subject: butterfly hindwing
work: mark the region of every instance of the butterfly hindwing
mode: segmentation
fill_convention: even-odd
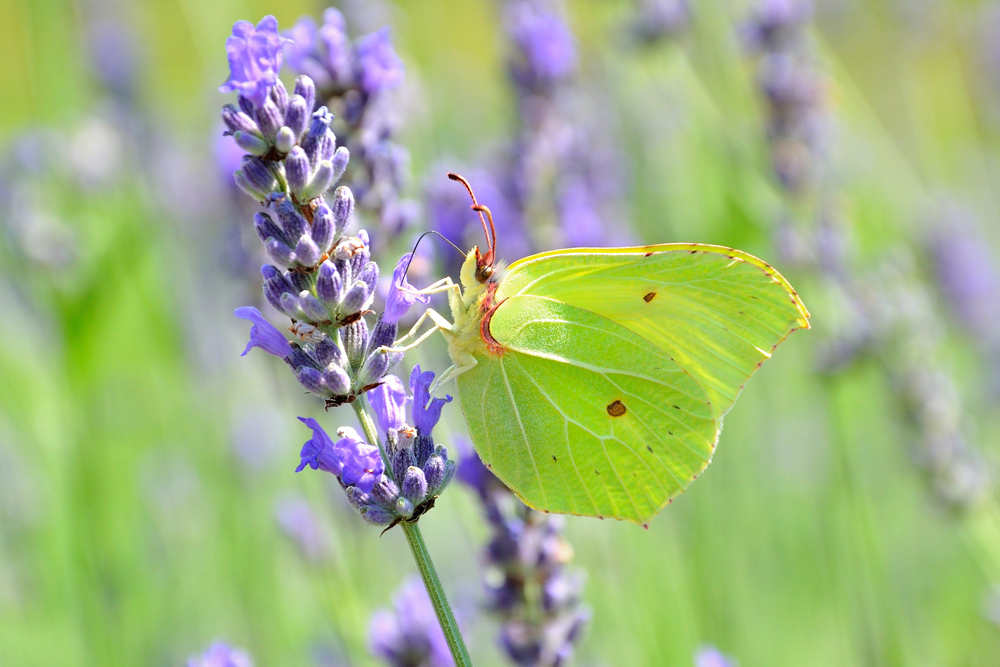
[[[482,458],[528,505],[548,511],[616,518],[645,523],[673,497],[682,492],[710,461],[720,427],[704,390],[694,378],[642,337],[606,318],[565,303],[532,296],[518,296],[507,300],[491,317],[490,332],[505,349],[504,354],[482,356],[477,366],[458,377],[459,394],[473,440]]]

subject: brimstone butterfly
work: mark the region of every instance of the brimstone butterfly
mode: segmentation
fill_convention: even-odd
[[[792,331],[809,327],[809,313],[790,284],[772,266],[746,253],[721,246],[698,244],[668,244],[620,248],[576,248],[534,254],[511,264],[501,278],[494,275],[495,237],[490,216],[487,254],[474,247],[462,265],[460,287],[447,279],[423,292],[448,291],[453,322],[428,309],[427,314],[446,337],[453,366],[440,377],[441,384],[454,377],[472,441],[483,462],[529,506],[543,511],[629,520],[644,525],[704,470],[714,453],[724,417],[751,376]],[[490,215],[469,190],[476,211]]]

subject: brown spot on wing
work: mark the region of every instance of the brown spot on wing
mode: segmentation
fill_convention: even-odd
[[[613,417],[619,417],[627,413],[627,408],[623,402],[617,399],[611,403],[607,405],[607,413]]]
[[[650,292],[645,295],[644,294],[643,300],[648,303],[650,302],[656,297],[657,293],[655,292]]]

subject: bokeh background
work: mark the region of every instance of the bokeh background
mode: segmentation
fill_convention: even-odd
[[[386,100],[395,162],[393,200],[358,210],[385,270],[428,227],[446,231],[462,246],[479,241],[446,170],[463,171],[498,216],[501,255],[510,261],[534,249],[566,245],[699,241],[740,247],[777,265],[813,312],[813,330],[793,335],[757,375],[728,417],[715,460],[703,477],[644,529],[574,517],[565,526],[593,617],[575,656],[579,665],[688,665],[708,645],[742,665],[994,665],[1000,663],[1000,512],[995,480],[1000,443],[1000,3],[935,0],[777,2],[576,0],[545,4],[570,29],[571,42],[546,41],[554,69],[542,87],[527,78],[507,2],[355,2],[339,4],[358,37],[389,24],[406,79]],[[0,496],[0,665],[180,665],[218,638],[245,648],[259,665],[371,665],[368,621],[415,569],[399,529],[381,536],[352,513],[330,476],[293,472],[306,431],[294,417],[316,416],[330,429],[354,419],[346,410],[323,412],[274,358],[240,354],[248,333],[232,309],[262,303],[252,211],[234,187],[217,111],[232,98],[216,91],[227,75],[224,43],[234,21],[275,14],[284,30],[305,14],[320,21],[326,3],[230,0],[0,0],[0,91]],[[420,522],[479,665],[508,665],[496,642],[497,622],[482,610],[482,548],[489,534],[475,495],[456,483]],[[455,257],[439,243],[416,265],[416,284],[454,270]],[[450,405],[436,437],[452,447],[463,432],[460,410]],[[447,365],[440,340],[404,361],[440,371]]]

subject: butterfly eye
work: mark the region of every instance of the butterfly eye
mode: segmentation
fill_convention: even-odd
[[[493,270],[492,266],[486,265],[477,268],[475,276],[477,281],[481,283],[485,283],[492,276]]]

